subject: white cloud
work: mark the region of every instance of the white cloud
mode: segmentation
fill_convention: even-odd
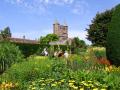
[[[4,0],[7,1],[9,3],[20,6],[23,8],[26,8],[30,11],[36,13],[34,12],[38,12],[42,14],[49,12],[48,10],[49,6],[70,6],[67,8],[70,8],[70,11],[68,12],[72,12],[74,14],[80,15],[80,14],[84,15],[83,14],[87,13],[88,9],[88,3],[86,1],[82,0],[29,0],[31,1],[27,0]]]
[[[71,4],[76,0],[30,0],[32,1],[24,0],[4,0],[12,4],[16,4],[14,3],[19,4],[19,3],[22,4],[27,3],[32,5],[32,4],[36,3],[34,4],[41,4],[54,5],[62,5],[67,4]]]
[[[67,4],[71,4],[76,0],[42,0],[43,2],[48,4],[61,5]],[[41,0],[40,0],[40,1],[41,1]]]
[[[7,2],[13,4],[18,4],[23,3],[23,0],[4,0]]]
[[[88,11],[89,7],[88,3],[82,0],[81,1],[77,1],[74,5],[72,11],[74,14],[82,15],[87,14],[89,10]]]
[[[24,8],[22,9],[26,11],[25,12],[33,13],[37,14],[35,13],[39,14],[43,14],[46,13],[46,7],[42,2],[45,0],[5,0],[6,2],[11,4],[14,5],[18,6],[19,7]],[[24,11],[23,10],[23,12],[24,12]]]

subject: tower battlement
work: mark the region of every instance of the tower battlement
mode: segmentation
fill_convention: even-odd
[[[53,33],[57,35],[58,36],[60,40],[67,40],[68,38],[68,28],[67,24],[63,25],[59,24],[59,22],[55,21],[55,23],[53,25]]]

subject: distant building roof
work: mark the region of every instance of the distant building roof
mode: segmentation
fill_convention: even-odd
[[[9,38],[10,42],[20,43],[33,44],[39,44],[39,42],[35,40],[26,39],[18,38]]]
[[[55,41],[48,43],[51,45],[66,45],[66,40],[62,41],[64,40],[60,41]]]
[[[71,45],[72,39],[70,38],[66,39],[68,40],[63,40],[55,41],[48,43],[51,45],[67,45],[68,42],[68,45]]]

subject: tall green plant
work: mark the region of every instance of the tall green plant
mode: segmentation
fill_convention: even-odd
[[[12,44],[8,42],[0,42],[0,73],[2,73],[9,67],[14,63],[19,62],[21,61],[23,56],[22,55],[19,49],[19,48]]]
[[[109,27],[109,31],[107,37],[107,56],[108,60],[110,60],[112,64],[117,65],[115,66],[120,66],[120,3],[118,6],[117,5],[113,14],[112,20]]]

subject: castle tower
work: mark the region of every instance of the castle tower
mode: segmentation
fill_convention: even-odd
[[[65,25],[60,25],[57,20],[56,20],[53,25],[53,33],[57,35],[58,36],[60,40],[67,40],[68,38],[68,27],[66,23],[63,24]]]
[[[59,27],[60,25],[56,19],[53,25],[53,33],[57,35],[58,35],[59,31]]]
[[[68,39],[68,26],[65,20],[64,23],[64,34],[63,32],[64,36],[64,39]]]

